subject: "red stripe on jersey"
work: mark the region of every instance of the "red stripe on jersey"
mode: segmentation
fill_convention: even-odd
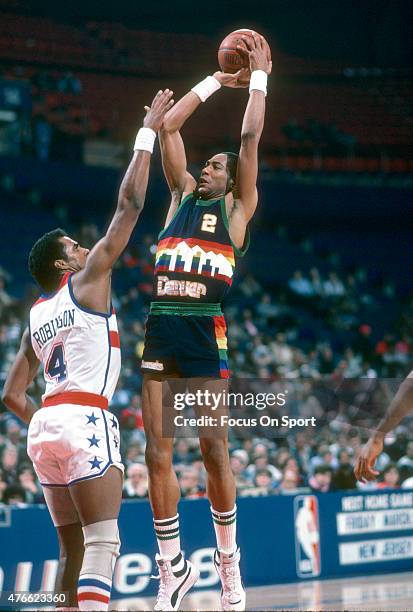
[[[178,243],[185,242],[188,246],[192,247],[197,245],[206,251],[210,250],[217,253],[221,253],[227,256],[234,256],[233,247],[230,245],[209,241],[204,240],[196,238],[172,237],[168,237],[163,239],[158,243],[157,250],[161,250],[167,248],[174,248]]]
[[[111,331],[109,332],[110,342],[110,346],[114,348],[120,348],[120,340],[119,333],[116,331]]]
[[[77,597],[79,602],[80,601],[90,600],[99,601],[105,603],[109,603],[110,599],[110,598],[104,595],[99,593],[89,592],[81,592],[83,593],[79,593]]]
[[[69,391],[46,397],[42,403],[42,407],[55,406],[61,404],[71,404],[96,407],[104,409],[108,409],[108,400],[106,397],[93,393],[78,391]]]

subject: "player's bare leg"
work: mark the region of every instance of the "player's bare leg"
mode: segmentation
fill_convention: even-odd
[[[180,496],[180,491],[176,475],[173,468],[172,458],[173,452],[173,439],[163,437],[162,427],[163,423],[162,416],[163,382],[160,378],[145,374],[143,384],[143,417],[147,442],[146,447],[146,461],[148,469],[149,483],[149,493],[154,519],[154,525],[160,554],[155,557],[159,570],[160,585],[154,610],[178,610],[183,597],[195,583],[199,575],[197,568],[189,562],[185,560],[180,547],[179,516],[177,512],[177,507]]]
[[[213,410],[207,405],[197,407],[197,416],[210,415],[216,419],[217,426],[199,428],[200,446],[207,474],[207,492],[211,505],[211,510],[217,543],[217,549],[214,556],[214,563],[221,580],[222,586],[221,604],[224,610],[244,610],[246,598],[239,569],[240,553],[236,541],[236,486],[229,459],[227,429],[226,425],[222,425],[221,417],[228,414],[228,408],[223,401]],[[228,390],[228,381],[224,379],[215,380],[197,379],[190,379],[190,389],[193,393],[199,390],[205,392],[200,397],[206,397],[207,390],[215,398],[223,398]]]
[[[79,610],[108,610],[114,566],[119,555],[120,543],[117,521],[120,508],[122,494],[123,474],[118,468],[111,466],[102,477],[85,480],[73,485],[69,488],[72,499],[78,513],[82,527],[84,538],[85,553],[80,573],[78,587]]]
[[[180,491],[178,481],[173,468],[172,458],[173,454],[173,438],[163,438],[162,422],[163,380],[145,374],[143,381],[142,399],[144,424],[146,437],[146,451],[145,456],[149,478],[149,496],[155,520],[169,519],[177,514],[177,505],[180,498]]]
[[[77,589],[79,577],[84,555],[84,539],[81,523],[74,523],[74,524],[57,527],[58,538],[59,542],[59,563],[55,587],[56,593],[65,592],[69,592],[69,599],[65,607],[73,607],[78,609],[77,596]]]
[[[57,608],[62,610],[70,608],[78,609],[77,592],[78,580],[84,554],[84,541],[82,528],[77,511],[74,505],[68,488],[62,487],[44,487],[44,494],[47,505],[57,530],[59,543],[59,563],[55,585],[55,593],[68,593],[68,600],[63,604],[57,604]]]

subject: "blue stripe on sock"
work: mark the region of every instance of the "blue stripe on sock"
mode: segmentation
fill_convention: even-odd
[[[109,592],[110,594],[111,590],[111,587],[105,583],[100,581],[96,579],[86,578],[80,578],[78,584],[79,587],[87,586],[96,587],[103,589]]]

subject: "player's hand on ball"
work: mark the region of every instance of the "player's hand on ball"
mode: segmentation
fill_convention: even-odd
[[[215,72],[213,76],[220,82],[222,86],[234,88],[243,88],[248,87],[249,83],[250,76],[250,72],[248,68],[243,68],[235,73],[225,73],[221,71]]]
[[[272,70],[272,62],[268,57],[268,51],[265,45],[264,38],[261,36],[255,33],[250,37],[243,36],[243,41],[247,49],[245,49],[238,45],[237,50],[241,55],[248,56],[249,60],[250,72],[257,70],[262,70],[269,75]]]
[[[376,460],[383,450],[383,436],[372,436],[364,446],[357,458],[354,470],[355,475],[358,480],[363,482],[375,480],[379,474],[379,471],[375,470],[374,467]]]
[[[162,125],[166,113],[174,105],[174,100],[172,99],[173,91],[166,89],[163,91],[161,90],[157,93],[152,102],[151,107],[145,106],[146,114],[143,123],[144,127],[149,128],[157,132]]]

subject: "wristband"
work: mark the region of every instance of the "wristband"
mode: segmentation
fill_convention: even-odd
[[[144,128],[140,128],[136,137],[134,147],[134,151],[141,150],[147,151],[151,153],[153,152],[154,144],[156,137],[156,132],[149,128]]]
[[[216,78],[212,76],[208,76],[202,81],[193,87],[191,90],[193,92],[199,97],[202,102],[205,102],[207,98],[211,96],[213,93],[221,88],[221,84]]]
[[[267,93],[267,84],[268,76],[266,72],[262,70],[254,70],[251,75],[249,88],[249,92],[255,90],[262,91],[266,97]]]

